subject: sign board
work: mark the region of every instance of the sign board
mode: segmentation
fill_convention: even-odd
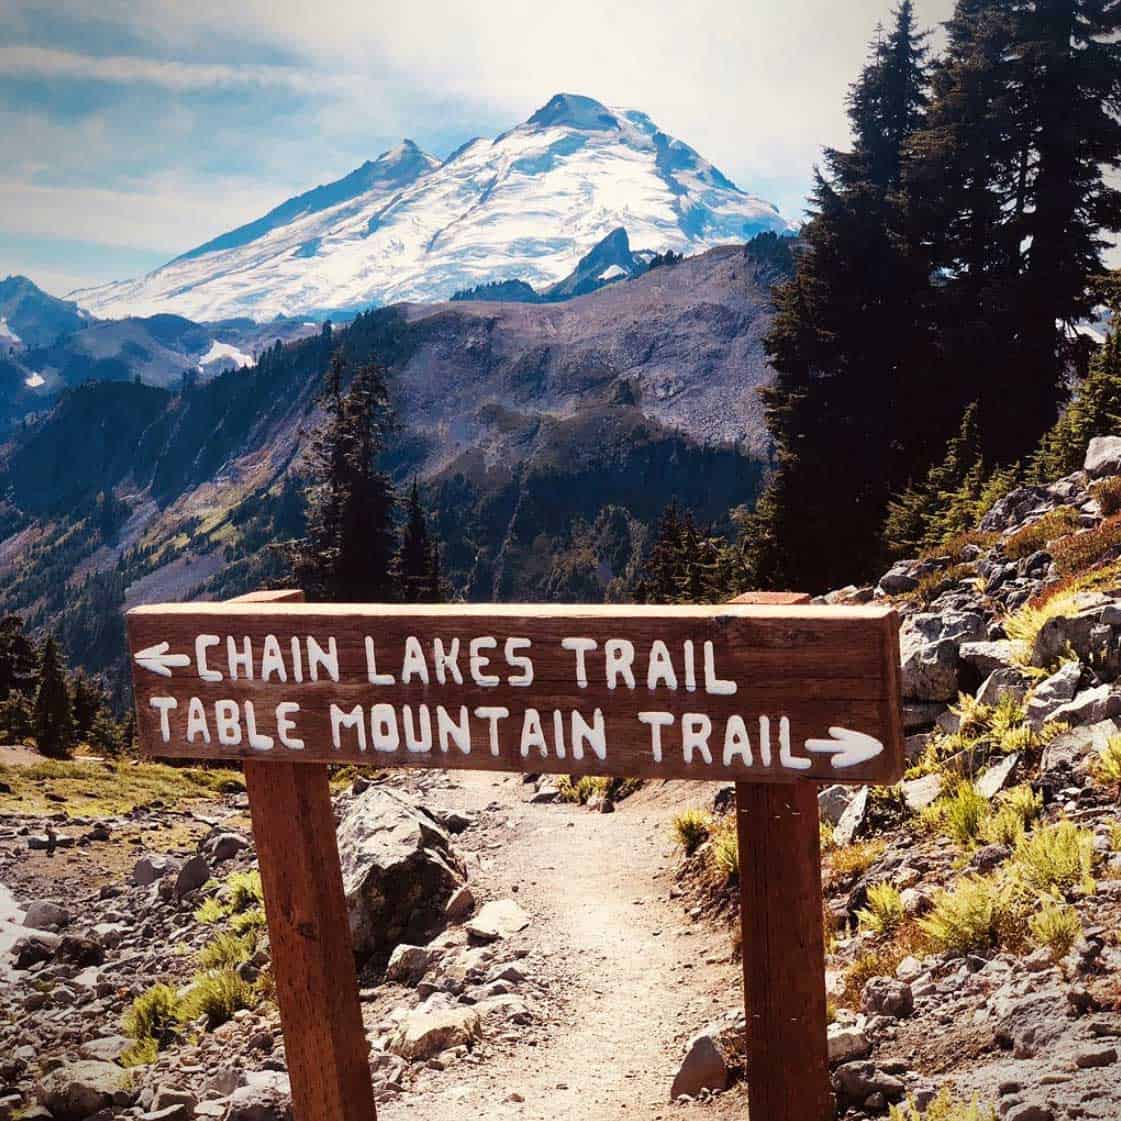
[[[752,782],[797,780],[892,783],[902,775],[902,731],[898,679],[898,620],[887,608],[732,604],[716,606],[340,605],[235,601],[226,603],[144,606],[128,613],[141,746],[151,756],[305,763],[361,763],[382,767],[430,767]]]

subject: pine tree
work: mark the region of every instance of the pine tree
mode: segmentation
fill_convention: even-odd
[[[56,758],[66,758],[74,745],[74,733],[69,692],[65,670],[60,652],[53,636],[48,635],[43,644],[40,656],[39,683],[34,709],[34,733],[39,751],[44,755]]]
[[[358,369],[344,391],[344,383],[348,368],[343,352],[337,350],[327,371],[321,403],[326,416],[311,440],[309,455],[309,494],[306,537],[294,547],[293,568],[297,579],[312,598],[337,602],[372,602],[392,600],[394,591],[391,569],[394,550],[393,513],[395,499],[391,481],[377,466],[391,422],[383,370],[371,361]]]
[[[925,263],[912,258],[902,234],[902,212],[899,202],[905,139],[922,121],[926,98],[925,46],[915,27],[911,3],[903,2],[896,11],[893,30],[873,43],[871,56],[848,100],[855,142],[851,152],[826,151],[827,173],[816,174],[812,216],[806,227],[794,278],[776,290],[776,314],[765,344],[777,377],[764,395],[768,426],[775,445],[776,468],[748,535],[749,560],[754,579],[763,586],[813,590],[848,583],[865,575],[878,551],[878,533],[889,496],[905,483],[914,448],[902,448],[898,428],[903,403],[918,386],[925,361],[923,335],[912,326],[929,284]]]
[[[424,509],[421,502],[418,482],[414,479],[406,504],[406,514],[398,549],[394,559],[393,572],[399,600],[406,603],[439,602],[441,598],[440,591],[439,556],[438,544],[431,538]]]
[[[38,670],[38,659],[34,645],[25,632],[22,618],[13,614],[0,618],[0,699],[6,699],[13,691],[30,695],[35,690]]]
[[[98,684],[87,676],[84,670],[79,669],[74,676],[71,694],[71,707],[74,735],[78,743],[86,740],[99,713],[105,708],[105,693]]]

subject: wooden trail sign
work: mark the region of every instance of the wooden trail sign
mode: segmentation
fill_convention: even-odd
[[[774,594],[720,606],[672,607],[486,605],[305,605],[299,592],[266,592],[223,603],[154,605],[132,609],[127,618],[141,749],[151,756],[244,761],[262,880],[297,1121],[376,1121],[327,778],[328,763],[733,781],[736,785],[751,1107],[769,1121],[822,1121],[831,1116],[825,1030],[824,961],[816,790],[812,782],[894,783],[903,761],[897,616],[890,609],[810,607],[801,596]]]

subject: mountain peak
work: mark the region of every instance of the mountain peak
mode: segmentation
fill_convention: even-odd
[[[610,131],[620,128],[620,122],[615,113],[595,99],[577,94],[557,93],[528,119],[527,125],[541,128],[563,126],[585,131]]]

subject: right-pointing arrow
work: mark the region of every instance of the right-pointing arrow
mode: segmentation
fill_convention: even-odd
[[[830,739],[809,739],[805,741],[805,749],[813,753],[824,753],[833,755],[832,765],[835,769],[853,766],[867,761],[879,755],[883,750],[882,742],[870,735],[842,727],[834,726],[829,728]]]
[[[168,654],[169,643],[165,641],[139,651],[133,656],[136,663],[154,673],[168,677],[172,677],[172,667],[185,667],[190,665],[191,660],[189,656],[184,654]]]

